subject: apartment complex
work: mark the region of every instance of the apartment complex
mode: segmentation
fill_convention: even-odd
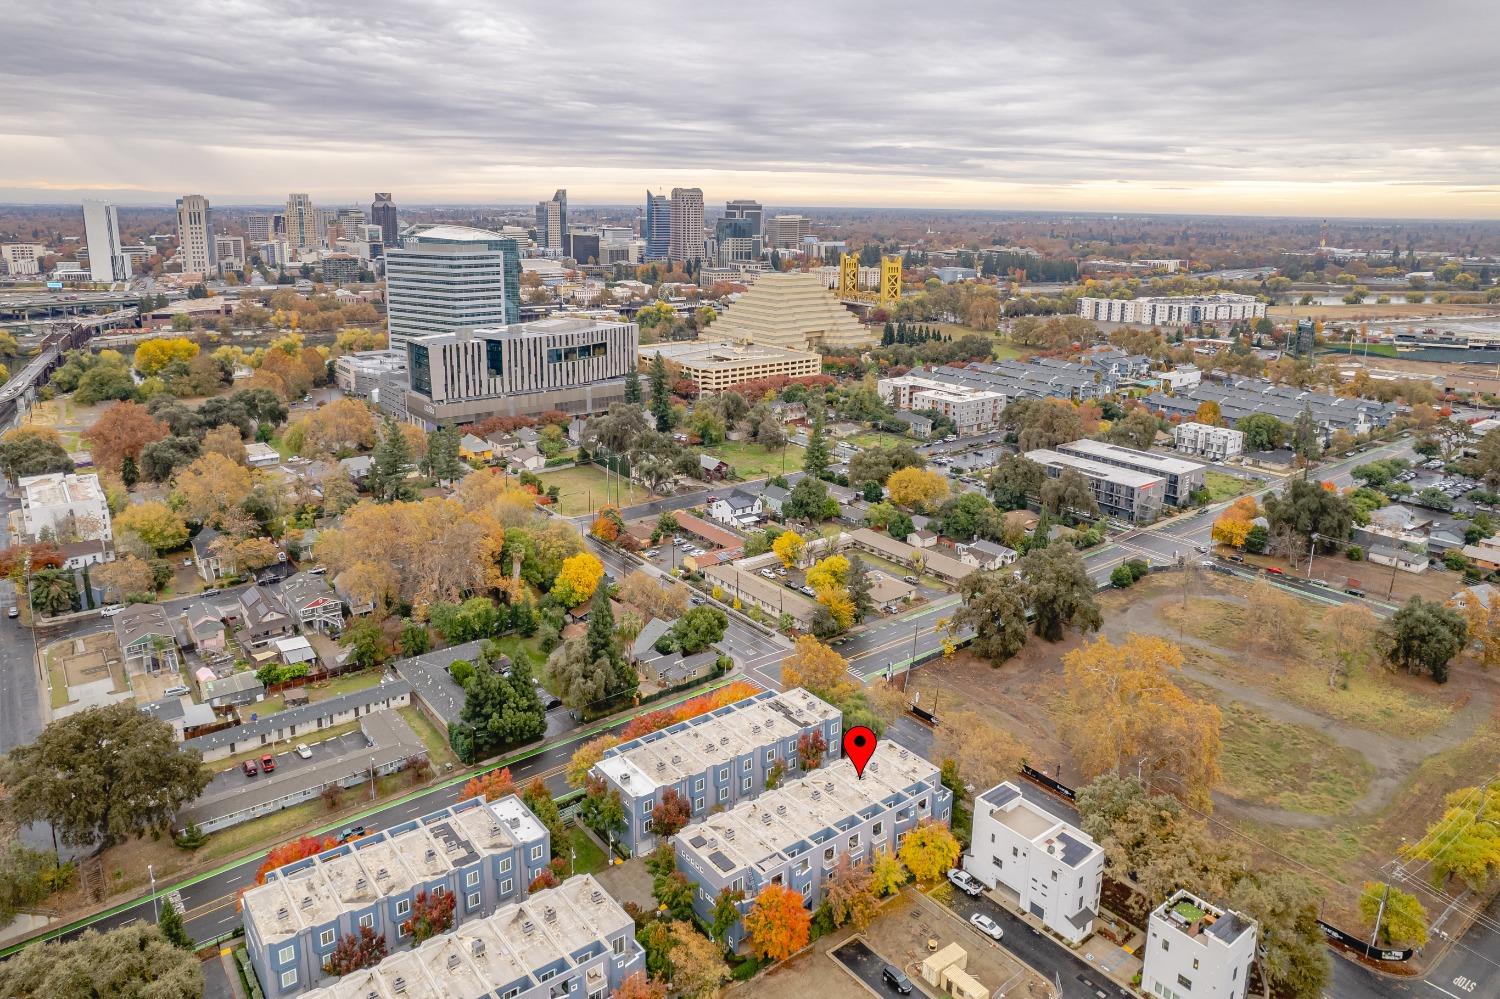
[[[809,352],[819,347],[860,347],[876,343],[877,335],[858,321],[821,282],[817,275],[809,272],[766,273],[736,300],[714,324],[715,335],[734,340]]]
[[[553,409],[583,415],[605,411],[613,403],[623,401],[625,377],[637,364],[638,330],[634,323],[576,318],[559,318],[506,326],[483,326],[416,338],[406,343],[409,389],[404,400],[407,418],[430,428],[473,422],[495,415],[536,415]]]
[[[344,354],[337,357],[334,362],[335,383],[345,394],[367,399],[374,398],[384,375],[389,372],[406,371],[407,351],[402,349],[385,349]]]
[[[540,247],[565,253],[569,252],[566,240],[568,231],[567,214],[567,197],[565,189],[558,189],[550,200],[539,202],[536,207],[536,243]]]
[[[188,195],[176,200],[177,225],[179,242],[177,256],[183,273],[196,273],[210,277],[217,269],[217,243],[212,227],[211,209],[208,200],[200,195]]]
[[[1162,478],[1165,484],[1163,499],[1167,505],[1182,507],[1189,505],[1192,493],[1205,487],[1205,469],[1202,464],[1184,459],[1126,447],[1102,441],[1085,438],[1071,442],[1057,445],[1055,451]]]
[[[644,970],[644,951],[634,936],[634,920],[591,875],[580,875],[522,901],[510,903],[486,918],[432,938],[413,949],[393,953],[373,967],[354,972],[322,988],[304,994],[304,999],[380,999],[399,996],[408,999],[547,999],[606,999],[633,974]]]
[[[520,321],[520,259],[516,241],[486,230],[456,225],[434,225],[407,236],[400,246],[385,250],[389,340],[392,347],[418,337],[475,327],[514,324]]]
[[[1235,912],[1216,907],[1182,889],[1151,913],[1143,959],[1141,990],[1160,999],[1245,999],[1252,962],[1256,953],[1258,933],[1255,922]]]
[[[882,399],[898,409],[924,413],[935,413],[952,421],[960,434],[970,434],[998,428],[1001,424],[1001,415],[1007,403],[1007,397],[1000,392],[910,375],[904,375],[894,378],[880,379],[876,386]]]
[[[1009,361],[976,363],[960,368],[947,365],[913,369],[908,375],[931,380],[949,388],[964,387],[976,390],[997,392],[1012,400],[1018,398],[1060,398],[1080,402],[1099,396],[1104,387],[1099,384],[1098,373],[1091,367],[1071,362],[1044,359],[1038,362]]]
[[[86,200],[82,203],[90,273],[92,281],[105,283],[129,280],[132,275],[130,259],[123,252],[116,205],[96,200]]]
[[[672,260],[681,262],[701,260],[704,256],[705,244],[704,199],[702,190],[698,188],[674,188],[670,197],[668,255]]]
[[[1244,446],[1244,433],[1238,430],[1194,422],[1186,422],[1175,427],[1173,432],[1174,446],[1177,451],[1197,456],[1210,461],[1221,462],[1242,455]]]
[[[1042,793],[1009,780],[981,794],[975,804],[971,852],[964,867],[991,889],[1002,888],[1019,908],[1039,918],[1053,932],[1076,945],[1090,935],[1098,911],[1105,857],[1103,851],[1089,836],[1057,814],[1055,805]]]
[[[1202,296],[1148,297],[1130,300],[1086,297],[1078,299],[1077,315],[1097,322],[1134,323],[1148,326],[1159,325],[1175,326],[1226,323],[1265,317],[1267,306],[1250,295],[1222,293]]]
[[[1200,382],[1181,395],[1152,394],[1143,401],[1153,410],[1168,416],[1178,415],[1185,419],[1195,418],[1199,406],[1206,401],[1215,401],[1225,422],[1234,423],[1252,414],[1263,413],[1273,416],[1285,424],[1292,426],[1305,411],[1310,415],[1324,442],[1338,429],[1357,435],[1385,427],[1398,413],[1397,405],[1373,400],[1338,396],[1270,382],[1260,378],[1233,378],[1223,382]]]
[[[854,864],[869,863],[879,852],[896,852],[906,833],[923,821],[951,822],[952,795],[941,783],[938,767],[890,739],[880,741],[861,778],[850,761],[841,759],[818,771],[687,826],[674,839],[677,867],[695,886],[694,909],[707,922],[723,889],[743,889],[747,898],[738,906],[743,915],[761,890],[772,884],[783,884],[799,892],[813,910],[821,903],[826,880],[842,857]],[[738,949],[745,936],[739,921],[728,933],[728,944]]]
[[[1149,523],[1160,515],[1165,499],[1166,483],[1162,477],[1111,465],[1093,459],[1046,449],[1025,452],[1025,458],[1042,465],[1048,477],[1057,478],[1066,469],[1074,469],[1089,481],[1093,496],[1103,514],[1132,522]]]
[[[20,526],[22,535],[35,542],[44,532],[63,545],[73,540],[106,542],[112,539],[111,519],[105,494],[96,474],[49,473],[19,478],[17,485],[21,495]]]
[[[475,798],[349,842],[271,872],[264,884],[247,889],[243,897],[242,916],[250,961],[268,997],[294,996],[323,979],[322,967],[340,939],[368,927],[385,938],[391,951],[401,947],[411,934],[402,929],[418,892],[451,894],[455,898],[454,927],[493,913],[498,905],[525,898],[529,885],[550,861],[548,830],[515,796],[488,803]]]
[[[683,376],[695,382],[701,392],[715,392],[746,382],[778,377],[795,378],[821,374],[821,360],[817,354],[809,351],[755,344],[739,345],[723,342],[684,341],[642,345],[639,349],[641,363],[648,364],[656,355],[681,369]]]
[[[648,828],[652,812],[668,790],[674,790],[688,804],[695,819],[762,793],[768,773],[778,765],[789,776],[799,773],[798,743],[802,736],[820,732],[826,744],[825,758],[837,757],[842,736],[840,711],[799,687],[783,692],[767,691],[609,749],[591,771],[619,793],[628,825],[620,840],[635,856],[651,851],[658,843]]]
[[[820,604],[795,590],[760,576],[758,572],[741,567],[739,563],[710,565],[702,570],[712,585],[717,585],[730,599],[739,599],[742,604],[756,607],[774,619],[779,619],[782,614],[789,615],[795,626],[802,629],[809,629]]]

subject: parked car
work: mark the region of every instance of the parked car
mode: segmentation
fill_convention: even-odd
[[[362,825],[352,825],[340,831],[338,838],[342,843],[366,835],[366,828]]]
[[[947,873],[947,878],[959,890],[971,896],[977,896],[983,893],[984,886],[977,878],[960,868],[952,868]]]
[[[274,756],[270,754],[265,754],[261,760],[261,768],[266,773],[272,773],[276,768],[276,764]]]
[[[653,548],[647,550],[645,554],[647,558],[654,559],[658,557],[660,553],[658,549]]]
[[[302,742],[296,745],[294,751],[298,757],[305,760],[311,758],[312,752],[308,746]]]
[[[258,773],[257,763],[253,760],[247,760],[242,763],[242,768],[245,775],[249,777],[255,777]]]
[[[1281,568],[1273,566],[1264,567],[1264,572],[1271,575],[1284,576],[1285,572]]]
[[[163,692],[163,696],[168,697],[185,695],[189,693],[189,687],[181,684],[166,688]]]
[[[124,606],[116,604],[111,604],[105,606],[100,609],[100,613],[101,617],[110,618],[119,614],[123,611]]]
[[[919,578],[914,575],[907,575],[903,577],[903,581],[913,585],[919,584]]]
[[[6,612],[8,618],[13,619],[17,618],[19,614],[18,608],[13,605],[7,607]]]
[[[913,989],[912,983],[906,975],[893,965],[887,964],[882,967],[881,980],[898,994],[907,995],[912,993]]]
[[[981,913],[976,913],[970,917],[970,923],[978,930],[996,941],[1002,940],[1003,931],[995,921],[988,916]]]

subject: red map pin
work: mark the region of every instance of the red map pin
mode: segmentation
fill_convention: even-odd
[[[877,745],[877,738],[871,729],[862,725],[848,729],[845,733],[842,742],[844,754],[854,764],[858,777],[862,779],[863,772]]]

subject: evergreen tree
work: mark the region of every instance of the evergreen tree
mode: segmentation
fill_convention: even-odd
[[[392,418],[386,417],[384,433],[373,454],[373,462],[368,479],[368,488],[378,500],[390,501],[410,499],[415,493],[405,479],[412,467],[411,448],[400,428]]]
[[[126,455],[122,461],[121,470],[121,478],[123,483],[127,489],[133,488],[139,479],[139,473],[136,461],[132,456]]]
[[[809,407],[816,403],[817,409],[813,425],[810,431],[804,457],[804,470],[809,477],[816,479],[822,478],[827,471],[831,458],[829,445],[826,439],[824,429],[824,406],[821,395],[809,396]]]
[[[642,393],[638,373],[633,367],[625,378],[624,401],[629,404],[638,405],[642,402]]]
[[[194,951],[193,941],[187,932],[181,915],[176,908],[169,900],[162,907],[158,922],[158,926],[167,940],[175,946],[188,951]]]
[[[1297,418],[1293,426],[1292,440],[1294,451],[1300,456],[1309,460],[1316,459],[1321,453],[1321,448],[1317,438],[1316,428],[1310,411],[1304,409]]]
[[[672,410],[668,388],[668,372],[664,358],[658,353],[653,358],[649,374],[650,400],[650,410],[655,418],[657,432],[665,432],[670,431]]]
[[[612,663],[621,654],[615,632],[615,624],[607,587],[602,585],[596,588],[591,603],[588,627],[585,639],[591,661],[606,657]]]
[[[457,428],[445,428],[430,432],[428,440],[428,451],[424,463],[427,473],[438,480],[449,481],[459,478],[462,466],[459,458],[460,436]]]

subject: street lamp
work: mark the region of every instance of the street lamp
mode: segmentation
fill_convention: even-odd
[[[1317,542],[1318,542],[1321,536],[1315,532],[1310,535],[1310,546],[1309,555],[1308,576],[1310,581],[1312,577],[1313,561]]]
[[[156,920],[159,924],[160,919],[159,908],[159,901],[156,894],[156,885],[153,866],[148,863],[148,877],[150,880],[153,905],[153,913]]]
[[[375,758],[371,754],[370,759],[371,787],[371,800],[376,799],[376,777]]]

